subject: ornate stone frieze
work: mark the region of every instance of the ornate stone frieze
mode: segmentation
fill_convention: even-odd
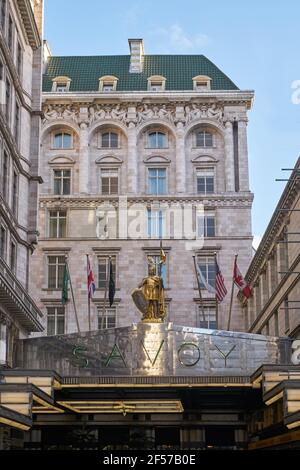
[[[220,121],[218,122],[223,123],[224,113],[223,107],[219,106],[214,103],[212,105],[204,104],[198,104],[194,103],[190,105],[186,105],[184,109],[185,119],[185,123],[188,124],[192,121],[200,119],[210,119]]]
[[[79,107],[75,105],[71,105],[69,104],[65,105],[55,104],[46,104],[43,110],[44,114],[44,124],[49,121],[56,120],[71,120],[77,124],[79,121]]]

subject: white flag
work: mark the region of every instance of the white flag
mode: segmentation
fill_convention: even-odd
[[[216,291],[214,287],[210,285],[202,273],[200,268],[197,263],[197,265],[196,266],[198,278],[200,282],[200,284],[204,285],[205,289],[210,293],[214,294],[215,296],[216,292]]]

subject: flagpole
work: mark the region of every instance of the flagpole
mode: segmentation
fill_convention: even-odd
[[[231,316],[232,312],[233,301],[234,289],[234,274],[233,272],[232,279],[232,286],[231,293],[230,306],[229,310],[228,321],[227,330],[230,331]],[[237,260],[238,256],[236,253],[235,257],[234,266],[235,267]]]
[[[105,328],[104,327],[104,322],[106,309],[107,293],[110,276],[110,268],[111,256],[109,256],[108,263],[107,277],[106,282],[104,295],[103,306],[101,324],[101,329]]]
[[[65,262],[68,274],[70,285],[72,298],[74,310],[75,316],[78,332],[79,333],[81,333],[79,325],[79,323],[76,306],[74,294],[72,283],[71,279],[70,272],[68,264],[68,259],[66,255],[65,260]]]
[[[204,323],[205,321],[205,316],[203,302],[202,296],[200,283],[197,272],[196,261],[196,257],[194,254],[193,257],[195,271],[197,282],[199,294],[201,308],[203,319]]]
[[[91,331],[91,320],[90,303],[90,295],[89,286],[88,277],[89,273],[88,269],[89,261],[89,256],[90,255],[86,254],[87,260],[87,278],[88,296],[88,317],[89,331]]]
[[[215,270],[215,289],[216,293],[215,294],[216,310],[216,320],[217,328],[219,328],[219,320],[218,318],[219,314],[217,294],[216,276],[216,269]],[[217,254],[215,251],[214,255],[215,263],[215,268],[216,268],[217,258]]]

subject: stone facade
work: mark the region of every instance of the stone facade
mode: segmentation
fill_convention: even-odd
[[[287,335],[294,339],[299,338],[300,327],[299,318],[300,275],[299,270],[300,255],[299,250],[299,225],[300,221],[299,182],[300,158],[298,160],[268,226],[261,243],[247,273],[247,281],[253,285],[253,294],[248,302],[244,301],[246,324],[247,330],[251,332],[283,336]]]
[[[41,144],[41,175],[43,179],[39,200],[39,244],[31,263],[31,292],[44,314],[45,335],[47,332],[47,311],[54,315],[52,333],[68,333],[77,332],[73,306],[71,300],[59,314],[64,315],[64,324],[58,332],[58,310],[61,306],[61,287],[53,278],[49,284],[49,262],[56,262],[54,258],[67,256],[80,324],[82,332],[88,329],[86,274],[86,254],[89,254],[97,288],[91,304],[92,329],[98,329],[98,309],[102,309],[104,294],[103,282],[99,281],[98,260],[111,255],[116,262],[116,277],[115,320],[107,321],[108,326],[126,326],[139,320],[140,316],[131,299],[131,293],[147,273],[147,255],[159,255],[159,239],[146,236],[128,238],[120,236],[111,219],[100,220],[99,207],[106,202],[118,210],[123,202],[119,197],[127,197],[129,206],[140,203],[146,206],[159,203],[169,207],[176,203],[180,207],[204,205],[205,212],[215,217],[215,232],[205,238],[203,247],[196,245],[189,250],[183,236],[176,239],[170,235],[163,238],[163,246],[167,256],[165,283],[168,308],[168,320],[177,324],[200,327],[199,297],[193,263],[193,254],[197,255],[200,261],[206,257],[213,259],[215,252],[229,292],[235,251],[239,254],[240,269],[245,272],[251,260],[252,233],[251,228],[251,208],[253,196],[249,189],[247,138],[247,111],[251,107],[253,95],[251,91],[230,90],[180,91],[165,90],[157,91],[137,91],[89,92],[68,90],[73,77],[57,77],[53,82],[53,91],[43,92],[43,106],[44,116]],[[202,294],[205,306],[218,316],[217,328],[226,329],[230,295],[216,308],[215,297],[203,289]],[[154,194],[149,188],[149,169],[163,170],[164,186],[163,194]],[[214,176],[214,189],[203,194],[197,186],[197,173],[208,172]],[[234,298],[232,329],[244,330],[244,320],[239,300]],[[114,174],[117,194],[105,194],[103,176],[108,169]],[[149,133],[163,133],[164,145],[149,146]],[[117,134],[118,145],[103,145],[103,134]],[[212,136],[211,145],[197,145],[197,134]],[[70,178],[70,189],[62,190],[61,170],[66,170],[66,178]],[[59,217],[66,218],[66,223],[55,220],[59,211]],[[65,139],[66,145],[59,144],[59,139]],[[193,225],[197,221],[194,213]],[[62,84],[63,92],[58,90]]]
[[[30,331],[39,331],[41,327],[38,319],[41,313],[28,294],[30,257],[37,243],[37,198],[38,186],[41,181],[38,167],[41,118],[42,41],[43,1],[1,1],[0,66],[1,76],[0,149],[0,228],[1,232],[0,251],[0,341],[1,345],[0,364],[12,365],[12,344],[17,336],[26,337]]]

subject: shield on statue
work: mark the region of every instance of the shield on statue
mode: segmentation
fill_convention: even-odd
[[[141,313],[146,314],[147,312],[148,306],[148,302],[145,297],[141,288],[137,288],[135,289],[134,289],[131,295],[135,305]]]

